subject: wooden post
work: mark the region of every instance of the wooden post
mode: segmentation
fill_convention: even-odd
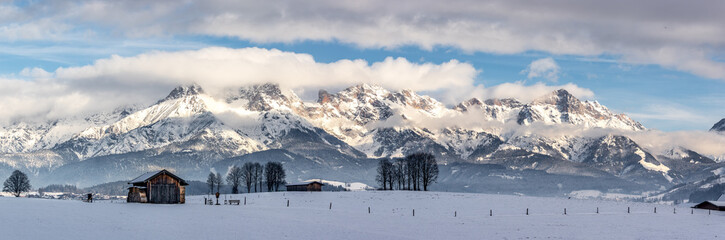
[[[566,208],[564,208],[564,215],[567,215]]]
[[[289,200],[287,200],[287,207],[289,207]]]
[[[676,208],[673,208],[673,214],[676,214]]]
[[[711,213],[711,210],[708,210],[708,215],[712,214]]]
[[[630,213],[630,207],[628,207],[627,213]]]
[[[457,217],[457,211],[454,211],[454,217]]]
[[[526,215],[529,215],[529,209],[527,207],[526,211]]]
[[[596,213],[599,214],[599,207],[596,208]]]
[[[691,209],[691,214],[694,214],[694,209]]]
[[[329,208],[331,211],[332,204],[330,201]]]
[[[413,216],[415,216],[415,210],[413,208]]]
[[[492,209],[490,209],[490,216],[492,216]]]
[[[371,211],[371,208],[369,206],[368,208],[368,212],[370,215]]]
[[[654,213],[657,213],[656,208],[655,206],[654,209]]]
[[[246,195],[244,198],[244,205],[246,205],[247,201]]]

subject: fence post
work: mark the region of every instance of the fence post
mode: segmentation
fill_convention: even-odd
[[[564,215],[567,215],[567,212],[565,207],[564,210]]]
[[[599,207],[596,208],[596,213],[599,214]]]
[[[527,207],[526,211],[526,215],[529,215],[529,209]]]
[[[691,214],[694,214],[694,209],[691,209]]]
[[[331,210],[332,204],[332,202],[330,202],[329,207],[330,211]]]
[[[246,205],[247,201],[246,195],[244,198],[244,205]]]
[[[287,203],[287,207],[289,207],[289,202],[290,202],[288,198]]]
[[[413,208],[413,216],[415,216],[415,210]]]
[[[457,211],[454,211],[454,217],[457,217]]]
[[[656,208],[655,206],[654,209],[654,213],[657,213]]]
[[[673,214],[676,214],[676,208],[673,208]]]
[[[627,213],[630,213],[630,207],[628,207]]]
[[[370,215],[371,211],[370,207],[368,207],[368,208],[368,212]]]

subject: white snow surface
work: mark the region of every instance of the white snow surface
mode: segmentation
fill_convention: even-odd
[[[0,197],[2,239],[248,239],[647,239],[715,239],[724,237],[725,213],[713,211],[711,216],[706,210],[694,210],[694,214],[690,214],[690,209],[683,206],[674,207],[675,213],[672,206],[640,203],[496,195],[433,192],[287,192],[232,195],[220,197],[230,199],[247,199],[247,205],[203,206],[203,196],[187,196],[187,204],[166,205],[100,201],[91,203],[69,200],[54,200]],[[493,209],[493,216],[489,216],[489,209]],[[627,214],[627,207],[631,207],[631,213]],[[528,207],[530,215],[524,215]],[[658,213],[652,213],[655,206]],[[562,214],[567,207],[567,215]],[[595,213],[598,206],[600,214]]]

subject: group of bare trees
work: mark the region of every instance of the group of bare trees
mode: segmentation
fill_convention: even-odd
[[[210,172],[207,179],[207,184],[211,193],[213,194],[214,193],[214,189],[216,188],[216,192],[219,192],[222,184],[223,184],[223,180],[221,176],[221,174],[217,173]]]
[[[414,153],[402,158],[398,158],[393,160],[385,159],[380,159],[378,166],[376,180],[383,190],[391,190],[395,189],[402,190],[427,191],[429,186],[437,180],[439,172],[435,156],[429,153]]]
[[[226,179],[227,183],[231,186],[233,195],[239,193],[239,189],[243,183],[246,188],[248,193],[253,192],[259,192],[263,191],[263,183],[266,183],[268,191],[278,191],[280,186],[285,183],[286,173],[281,163],[277,162],[268,162],[263,166],[257,162],[248,162],[239,167],[235,165],[230,168],[227,174]],[[210,173],[207,182],[208,183],[211,191],[216,185],[219,192],[219,185],[223,184],[222,182],[221,175],[212,173]]]
[[[279,191],[279,187],[283,184],[285,184],[286,173],[281,163],[277,162],[268,162],[265,167],[265,179],[267,183],[267,187],[268,191]]]

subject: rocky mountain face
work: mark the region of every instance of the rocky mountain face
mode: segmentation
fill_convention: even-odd
[[[179,86],[151,106],[123,108],[107,113],[43,123],[21,122],[0,128],[0,174],[17,169],[29,171],[38,184],[67,183],[83,186],[129,179],[146,171],[167,168],[191,179],[203,180],[209,171],[226,172],[229,167],[247,162],[282,161],[288,169],[288,181],[316,178],[363,182],[373,185],[377,157],[399,157],[421,151],[433,153],[442,165],[440,186],[461,191],[474,191],[542,194],[541,189],[557,188],[556,192],[585,189],[611,190],[637,192],[665,189],[684,182],[700,180],[712,176],[701,171],[723,165],[690,150],[674,148],[672,153],[652,153],[628,137],[616,134],[581,136],[574,134],[547,135],[531,130],[564,128],[628,131],[647,131],[641,124],[622,114],[616,114],[594,101],[581,101],[564,90],[558,90],[527,103],[512,99],[470,99],[450,108],[434,99],[408,90],[392,91],[376,86],[362,84],[334,93],[321,90],[316,102],[304,102],[293,92],[271,83],[229,90],[224,96],[210,96],[199,85]],[[528,188],[518,185],[533,181],[538,183]],[[500,184],[495,188],[486,188],[493,183]]]
[[[714,125],[713,126],[710,130],[710,131],[719,132],[725,132],[725,118],[722,119]]]

